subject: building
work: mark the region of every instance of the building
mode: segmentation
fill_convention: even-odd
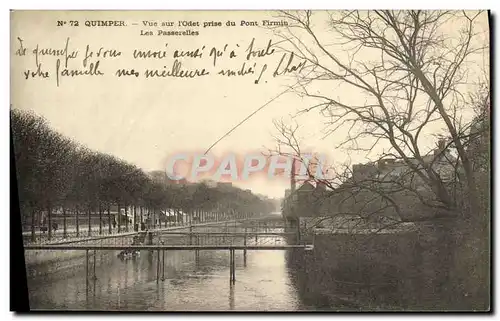
[[[219,188],[232,188],[232,183],[230,182],[217,182],[216,185]]]
[[[469,134],[469,140],[467,143],[467,154],[472,163],[474,172],[487,172],[489,171],[491,140],[490,130],[491,128],[490,122],[491,122],[489,109],[485,109],[482,114],[476,117],[472,122]]]
[[[414,157],[409,157],[406,159],[396,159],[392,158],[382,159],[375,163],[361,164],[357,164],[353,166],[352,177],[355,182],[370,181],[388,182],[395,181],[399,179],[405,179],[412,182],[417,188],[424,184],[421,178],[415,170],[416,169],[422,171],[424,175],[428,175],[425,169],[432,168],[438,174],[443,182],[454,180],[455,170],[458,164],[456,157],[451,154],[446,145],[446,140],[440,140],[436,149],[431,153],[420,158]],[[411,167],[408,163],[413,165]]]
[[[344,215],[361,215],[376,219],[384,217],[397,217],[396,210],[387,205],[385,199],[378,194],[373,192],[373,188],[388,193],[399,204],[406,206],[404,210],[409,214],[420,210],[421,200],[404,192],[401,192],[401,185],[410,187],[414,190],[421,191],[423,195],[433,196],[432,192],[415,170],[425,171],[431,167],[444,183],[451,182],[456,178],[457,159],[449,152],[445,140],[440,140],[437,148],[427,155],[420,158],[394,159],[385,159],[375,162],[354,165],[351,178],[347,180],[333,191],[324,184],[319,184],[312,180],[308,180],[294,191],[293,184],[291,189],[285,190],[285,196],[282,206],[284,215],[292,217],[310,217]],[[428,172],[423,174],[428,177]]]
[[[294,191],[288,188],[285,192],[285,197],[283,201],[282,207],[283,215],[291,217],[314,217],[319,215],[319,210],[328,197],[328,192],[325,184],[319,183],[311,179],[312,180],[307,180],[299,187]]]
[[[159,171],[152,171],[148,173],[147,174],[150,179],[151,179],[155,182],[160,184],[171,185],[185,185],[189,183],[186,179],[174,180],[169,177],[165,171],[161,171],[157,170]]]
[[[206,180],[202,180],[201,182],[206,185],[206,186],[210,188],[214,188],[217,187],[217,182],[214,181],[209,179],[204,179]]]

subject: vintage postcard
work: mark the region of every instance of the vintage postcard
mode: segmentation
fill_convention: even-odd
[[[11,63],[11,136],[18,200],[11,213],[11,222],[19,222],[30,310],[97,311],[490,311],[490,17],[488,11],[367,10],[329,11],[11,11],[10,55]]]

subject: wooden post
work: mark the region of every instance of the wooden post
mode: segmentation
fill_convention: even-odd
[[[247,227],[245,227],[244,238],[244,245],[246,248],[247,242]],[[243,252],[244,258],[244,265],[246,268],[247,255],[247,251],[245,248]]]
[[[234,249],[230,249],[230,283],[233,284],[235,283],[235,251]]]
[[[86,263],[85,267],[86,277],[86,294],[88,297],[89,287],[89,250],[86,250]]]
[[[159,279],[160,267],[160,250],[157,250],[157,284],[159,283]]]
[[[164,275],[165,269],[165,250],[163,250],[162,257],[163,255],[162,260],[162,281],[166,280],[165,279],[165,273]]]
[[[233,272],[232,267],[232,258],[233,260],[232,256],[233,254],[231,248],[229,251],[230,260],[229,258],[230,263],[229,261],[230,269],[229,268],[230,272],[230,278],[229,280],[231,285],[232,281],[232,276]]]
[[[93,280],[95,281],[97,279],[96,274],[96,250],[94,250],[93,257]]]

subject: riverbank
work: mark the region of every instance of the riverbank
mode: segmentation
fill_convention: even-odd
[[[384,233],[336,231],[330,230],[324,226],[315,232],[302,233],[302,242],[314,243],[314,251],[307,252],[305,256],[296,251],[289,255],[287,262],[291,269],[302,269],[304,273],[300,273],[291,278],[301,290],[301,300],[307,304],[317,303],[330,310],[334,306],[337,310],[360,311],[441,311],[445,310],[460,311],[474,309],[484,303],[485,299],[480,297],[472,298],[463,290],[463,283],[457,270],[463,249],[457,248],[455,239],[447,222],[429,222],[414,225],[412,228]]]

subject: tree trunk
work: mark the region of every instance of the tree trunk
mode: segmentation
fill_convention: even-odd
[[[136,205],[135,204],[133,210],[134,210],[133,214],[133,218],[134,230],[135,231],[136,224],[138,226],[137,222],[137,218],[136,215],[137,217],[136,213],[137,215],[136,210]],[[139,228],[136,229],[139,230]]]
[[[79,210],[78,206],[75,207],[75,211],[76,227],[76,236],[79,237]]]
[[[98,205],[99,217],[99,235],[102,235],[102,207],[100,201]]]
[[[67,236],[67,228],[66,213],[66,209],[63,205],[63,238],[65,239]]]
[[[91,207],[89,204],[88,209],[88,235],[90,238],[91,234]]]
[[[47,209],[48,211],[48,238],[50,242],[52,235],[52,224],[51,210],[51,206],[49,205]]]
[[[129,232],[129,224],[128,211],[128,207],[130,206],[126,205],[125,208],[125,217],[126,223],[125,221],[126,225],[126,232]]]
[[[33,206],[31,209],[31,238],[32,242],[35,242],[36,239],[35,234],[35,214],[36,212]]]
[[[121,231],[121,211],[120,204],[117,204],[117,208],[118,212],[117,217],[118,215],[118,223],[117,221],[118,229],[118,233],[122,232]]]
[[[108,218],[108,228],[109,234],[112,234],[112,223],[110,209],[110,205],[109,203],[107,208]]]

